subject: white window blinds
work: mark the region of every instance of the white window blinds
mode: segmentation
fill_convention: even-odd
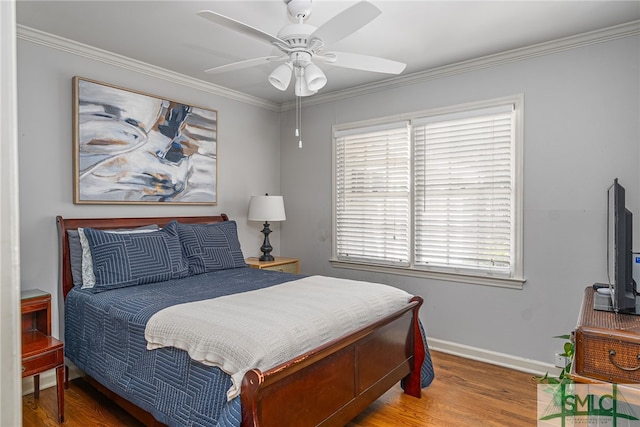
[[[415,148],[414,174],[415,196],[414,216],[415,226],[415,265],[437,269],[441,267],[459,272],[478,272],[508,276],[512,274],[514,251],[513,237],[514,229],[514,109],[513,104],[485,109],[461,112],[446,116],[437,116],[416,120],[412,123]]]
[[[336,132],[335,137],[335,214],[336,254],[338,259],[408,266],[409,259],[411,195],[410,188],[410,174],[411,164],[409,123],[403,122]]]

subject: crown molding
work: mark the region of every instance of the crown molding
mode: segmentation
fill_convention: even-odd
[[[230,89],[155,66],[140,61],[91,46],[60,37],[22,25],[17,25],[17,38],[26,41],[38,44],[86,58],[133,71],[174,83],[178,83],[191,88],[273,111],[280,112],[281,108],[280,104]]]
[[[393,88],[411,85],[445,77],[519,61],[636,35],[640,34],[640,19],[626,23],[577,35],[460,62],[406,75],[391,78],[343,90],[331,92],[304,98],[303,105],[307,106],[337,101]],[[104,50],[21,25],[17,25],[17,38],[23,40],[39,44],[66,52],[130,70],[230,99],[277,112],[289,111],[295,107],[295,100],[279,103],[270,101],[187,76]]]
[[[336,101],[392,88],[417,84],[432,80],[528,59],[623,38],[640,35],[640,19],[626,23],[577,35],[485,56],[406,75],[390,78],[385,80],[348,89],[303,98],[303,105],[307,106]],[[295,108],[295,101],[289,101],[281,104],[281,112]]]

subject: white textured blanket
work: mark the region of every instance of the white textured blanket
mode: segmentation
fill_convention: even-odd
[[[201,301],[176,305],[162,310],[151,317],[146,326],[145,335],[148,350],[171,346],[187,351],[191,358],[205,364],[219,367],[232,377],[232,385],[227,394],[229,401],[239,394],[242,378],[248,370],[256,368],[265,371],[330,341],[403,308],[410,301],[411,295],[399,289],[380,284],[319,276],[312,276],[268,288]]]

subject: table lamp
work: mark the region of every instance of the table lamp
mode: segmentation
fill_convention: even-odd
[[[259,259],[261,261],[273,261],[274,257],[270,253],[273,249],[269,241],[269,235],[271,231],[269,227],[269,221],[282,221],[286,220],[283,200],[283,196],[270,196],[266,194],[263,196],[251,196],[248,215],[248,220],[253,221],[264,221],[264,225],[262,232],[264,235],[264,242],[260,249],[263,254]]]

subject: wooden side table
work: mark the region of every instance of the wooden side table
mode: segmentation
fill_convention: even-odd
[[[252,257],[245,260],[248,265],[253,268],[277,271],[298,274],[300,273],[300,261],[296,258],[274,257],[276,259],[273,261],[261,261],[256,257]]]
[[[34,399],[39,399],[39,375],[47,370],[56,369],[56,377],[58,408],[58,422],[64,422],[64,346],[62,342],[51,336],[51,295],[41,290],[26,290],[21,293],[22,339],[22,378],[34,376]]]

